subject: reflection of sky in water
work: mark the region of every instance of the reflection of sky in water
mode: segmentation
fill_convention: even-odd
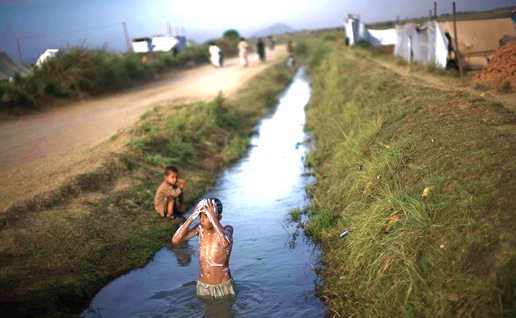
[[[194,238],[179,247],[170,245],[158,252],[154,258],[145,268],[135,270],[113,281],[98,293],[92,303],[93,308],[100,308],[100,314],[105,317],[310,317],[323,317],[325,312],[322,302],[314,296],[315,280],[312,265],[317,263],[318,250],[303,236],[302,230],[296,229],[296,225],[284,221],[290,209],[302,207],[308,203],[303,186],[313,179],[304,175],[305,170],[302,159],[307,151],[302,143],[305,137],[303,129],[305,119],[304,108],[310,96],[310,85],[300,70],[282,97],[274,115],[262,121],[259,127],[259,135],[251,140],[252,147],[248,155],[223,173],[210,192],[206,193],[204,197],[219,197],[224,205],[222,225],[231,224],[234,228],[234,243],[230,264],[237,292],[237,298],[231,302],[201,301],[195,297],[195,285],[199,269],[197,253],[198,239]],[[293,240],[292,235],[296,230],[301,232],[297,240]],[[86,315],[92,317],[98,316],[98,312]]]
[[[277,110],[273,117],[263,120],[259,128],[259,135],[251,140],[252,147],[247,157],[243,159],[238,168],[238,174],[233,171],[228,171],[232,178],[227,185],[231,187],[231,194],[239,196],[241,200],[253,202],[267,200],[281,199],[289,196],[293,187],[296,187],[303,168],[302,162],[299,158],[305,153],[305,148],[297,145],[304,141],[303,127],[305,119],[304,111],[299,110],[299,105],[305,106],[310,96],[309,83],[295,80],[281,100]]]

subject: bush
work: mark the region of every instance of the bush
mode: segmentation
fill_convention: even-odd
[[[308,46],[305,40],[300,40],[296,43],[295,50],[296,55],[300,56],[304,56],[308,54]]]

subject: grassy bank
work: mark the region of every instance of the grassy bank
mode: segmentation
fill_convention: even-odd
[[[277,104],[277,98],[289,82],[293,74],[282,62],[269,67],[228,99],[220,96],[211,101],[171,107],[158,107],[144,115],[131,131],[127,132],[130,141],[125,151],[116,154],[98,170],[75,178],[56,191],[12,207],[1,216],[0,241],[0,311],[11,316],[76,316],[78,310],[84,307],[99,289],[114,278],[136,267],[144,266],[160,248],[167,245],[178,225],[176,221],[160,218],[153,208],[155,190],[161,181],[164,166],[174,164],[178,166],[183,177],[187,178],[186,198],[190,206],[212,185],[222,168],[243,155],[247,149],[249,138],[259,120]]]
[[[309,213],[308,233],[322,244],[324,286],[318,291],[336,317],[491,317],[514,316],[515,283],[516,171],[516,115],[499,104],[486,99],[481,94],[453,88],[447,90],[430,87],[396,74],[377,64],[363,48],[350,49],[333,42],[321,42],[313,52],[319,52],[310,69],[313,87],[311,100],[307,110],[307,124],[315,140],[307,161],[316,170],[317,182],[310,190],[313,196],[313,204]],[[339,234],[348,228],[353,230],[346,236],[339,238]]]

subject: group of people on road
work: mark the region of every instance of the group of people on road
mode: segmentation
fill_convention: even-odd
[[[250,45],[244,37],[240,37],[239,41],[237,46],[240,63],[242,67],[249,67],[249,57]],[[216,68],[223,67],[223,52],[214,42],[210,42],[209,45],[210,60],[212,65]],[[266,46],[264,38],[259,37],[261,38],[257,38],[256,45],[256,51],[258,56],[258,60],[265,64],[266,60]],[[267,36],[270,43],[269,46],[270,51],[275,51],[276,42],[275,38],[272,36]],[[293,50],[292,41],[289,41],[287,47],[290,56],[293,57]]]

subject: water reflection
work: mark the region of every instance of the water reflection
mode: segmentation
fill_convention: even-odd
[[[177,260],[177,264],[180,266],[188,266],[190,263],[192,259],[192,254],[193,256],[196,252],[192,246],[190,246],[189,241],[186,241],[179,244],[169,244],[167,247],[171,252],[175,254]]]

